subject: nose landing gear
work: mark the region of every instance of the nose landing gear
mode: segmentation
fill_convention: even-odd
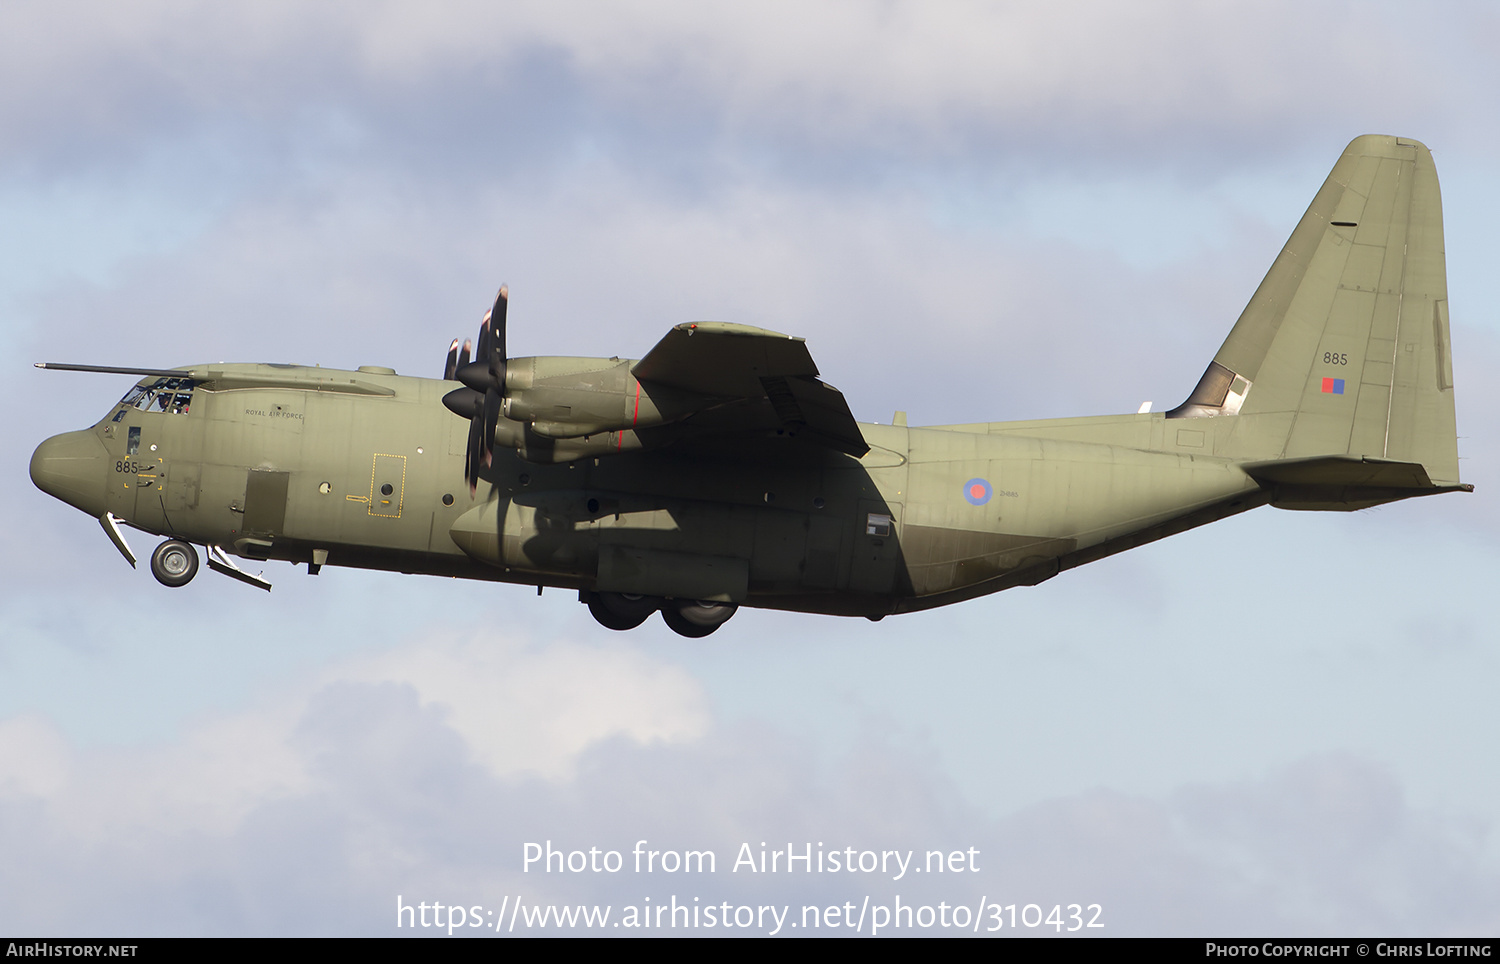
[[[196,551],[191,544],[178,540],[166,540],[158,546],[151,556],[150,566],[153,576],[162,584],[169,587],[182,587],[193,579],[199,569],[199,559]]]

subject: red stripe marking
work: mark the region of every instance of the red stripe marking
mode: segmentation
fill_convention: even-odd
[[[633,428],[638,423],[639,413],[640,384],[637,380],[635,395],[634,410],[632,424]],[[617,434],[617,451],[623,451],[623,431]]]

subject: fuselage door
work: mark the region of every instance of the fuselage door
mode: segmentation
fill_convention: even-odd
[[[290,473],[251,469],[247,474],[243,527],[246,534],[252,537],[272,538],[282,533],[285,520]]]
[[[374,454],[368,508],[369,515],[390,518],[399,518],[402,514],[407,457],[403,455]]]
[[[137,521],[137,493],[143,488],[147,490],[147,505],[154,505],[157,497],[157,485],[163,474],[160,470],[160,461],[149,451],[143,451],[141,426],[129,426],[127,432],[123,458],[114,459],[110,481],[107,486],[107,504],[109,511],[119,518]]]

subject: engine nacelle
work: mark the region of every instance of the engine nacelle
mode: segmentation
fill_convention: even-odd
[[[639,382],[631,373],[632,359],[545,356],[510,360],[506,365],[505,390],[493,444],[516,449],[528,462],[553,463],[620,453],[645,447],[635,430],[674,423],[720,401],[715,398]],[[485,394],[471,386],[447,393],[443,404],[456,414],[471,419],[482,416]]]

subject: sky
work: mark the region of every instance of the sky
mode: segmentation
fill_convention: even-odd
[[[729,908],[663,934],[754,935],[818,934],[867,934],[898,901],[953,919],[878,934],[1494,937],[1500,930],[1500,719],[1492,588],[1500,578],[1496,390],[1487,374],[1500,356],[1500,302],[1495,293],[1500,15],[1488,4],[1279,3],[549,3],[15,2],[0,5],[0,357],[19,390],[0,453],[17,483],[0,516],[0,932],[43,936],[265,935],[488,936],[520,902],[518,933],[587,934],[598,927],[526,924],[541,906],[610,907],[609,930],[650,904]],[[929,424],[1161,410],[1185,398],[1348,140],[1367,132],[1415,137],[1432,148],[1443,188],[1462,474],[1477,490],[1343,515],[1258,510],[1018,590],[884,622],[745,610],[707,640],[680,639],[654,619],[630,634],[602,630],[569,593],[414,576],[269,564],[270,595],[209,573],[174,591],[125,565],[93,520],[33,488],[25,464],[42,438],[93,424],[130,379],[36,371],[36,360],[156,367],[216,361],[284,361],[437,376],[450,339],[471,334],[501,281],[510,284],[510,353],[641,356],[674,323],[711,318],[799,334],[861,420]],[[912,854],[923,871],[761,872],[736,861],[766,851]],[[619,871],[528,866],[528,843],[621,856]],[[635,848],[716,854],[714,873],[633,869]]]

